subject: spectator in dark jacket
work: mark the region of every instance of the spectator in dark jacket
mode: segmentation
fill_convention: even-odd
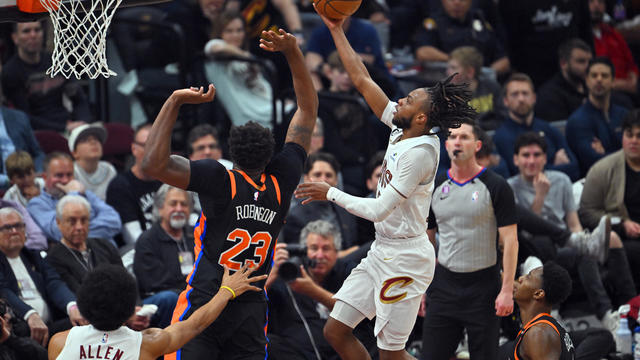
[[[580,175],[577,159],[570,149],[565,139],[559,131],[546,122],[534,116],[534,107],[536,100],[533,82],[527,75],[520,73],[514,73],[504,84],[504,103],[508,111],[508,117],[496,131],[494,135],[494,141],[499,154],[506,162],[512,175],[518,174],[518,170],[513,161],[515,139],[522,133],[533,131],[543,136],[547,144],[547,169],[560,171],[566,174],[574,181],[578,180]]]
[[[56,209],[56,220],[62,236],[60,243],[55,243],[51,248],[48,254],[47,259],[73,293],[77,292],[87,273],[99,265],[110,264],[123,267],[123,263],[117,250],[108,240],[97,238],[88,238],[89,228],[90,204],[84,197],[77,195],[67,195],[58,202]],[[148,327],[150,322],[150,317],[133,315],[126,324],[134,330],[142,330]]]
[[[151,228],[143,233],[135,244],[134,271],[144,303],[165,303],[173,309],[178,299],[178,295],[186,286],[185,278],[192,270],[194,261],[193,256],[194,241],[187,229],[189,216],[192,206],[192,199],[186,191],[164,184],[158,190],[154,198],[154,215],[156,221]],[[171,311],[159,324],[160,328],[169,325],[171,318]]]
[[[22,217],[18,211],[12,208],[2,208],[0,214],[0,293],[7,301],[15,311],[17,316],[27,321],[31,332],[31,336],[45,347],[50,334],[65,330],[74,325],[84,325],[89,324],[81,315],[75,302],[75,297],[57,273],[38,252],[23,248],[26,240],[25,231],[25,225]]]
[[[611,102],[611,94],[615,73],[613,65],[608,58],[599,57],[591,60],[587,69],[587,78],[586,82],[589,93],[587,102],[575,111],[568,119],[566,129],[566,137],[569,145],[578,158],[581,170],[586,173],[592,165],[601,158],[620,149],[622,136],[621,123],[628,110]]]
[[[15,23],[12,37],[17,49],[16,54],[6,62],[2,76],[2,88],[9,101],[17,108],[25,112],[29,115],[34,129],[47,129],[61,132],[68,131],[84,123],[92,120],[87,99],[82,89],[76,81],[66,79],[60,74],[53,77],[46,74],[47,69],[51,66],[51,56],[43,52],[44,33],[41,21],[40,22]],[[65,102],[70,100],[70,109],[65,106]]]

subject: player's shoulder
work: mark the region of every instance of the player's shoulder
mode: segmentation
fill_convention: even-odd
[[[71,330],[67,330],[62,332],[56,333],[50,340],[48,346],[48,355],[49,359],[56,359],[63,349],[65,345],[68,336]]]

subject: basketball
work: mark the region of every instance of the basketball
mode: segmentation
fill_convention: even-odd
[[[362,1],[363,0],[315,0],[314,2],[317,10],[320,14],[330,19],[335,20],[339,20],[347,17],[353,15],[359,7]]]

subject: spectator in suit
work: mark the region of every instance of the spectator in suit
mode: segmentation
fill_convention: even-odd
[[[54,244],[48,253],[47,260],[74,294],[78,292],[79,288],[88,272],[103,264],[110,264],[123,267],[123,263],[117,250],[108,240],[97,238],[89,238],[89,218],[91,205],[84,197],[77,195],[67,195],[60,200],[56,207],[56,220],[62,234],[62,242]],[[141,330],[147,328],[150,322],[150,317],[133,315],[127,322],[128,326],[136,330]],[[137,307],[136,311],[141,308]]]
[[[67,329],[75,325],[86,325],[87,323],[80,313],[75,303],[75,297],[53,268],[49,264],[38,252],[25,249],[25,225],[21,215],[15,209],[5,208],[0,210],[0,292],[15,311],[16,315],[26,320],[29,326],[32,338],[45,347],[50,334]]]

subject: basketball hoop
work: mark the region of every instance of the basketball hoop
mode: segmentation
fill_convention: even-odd
[[[51,19],[54,30],[54,49],[52,55],[52,65],[45,73],[53,77],[59,74],[67,78],[74,76],[78,79],[86,76],[92,79],[102,76],[106,78],[117,75],[107,66],[106,53],[106,35],[116,10],[123,3],[122,7],[149,5],[164,2],[171,0],[17,0],[15,5],[0,5],[0,22],[11,21],[36,21],[48,13]],[[9,3],[16,0],[1,0]]]
[[[40,0],[40,4],[49,13],[54,30],[54,49],[52,55],[52,65],[45,73],[53,77],[59,74],[67,78],[74,76],[79,80],[84,74],[93,80],[101,75],[106,78],[117,74],[109,69],[106,58],[106,34],[116,9],[120,4],[122,0],[93,0],[89,1],[73,0]]]

